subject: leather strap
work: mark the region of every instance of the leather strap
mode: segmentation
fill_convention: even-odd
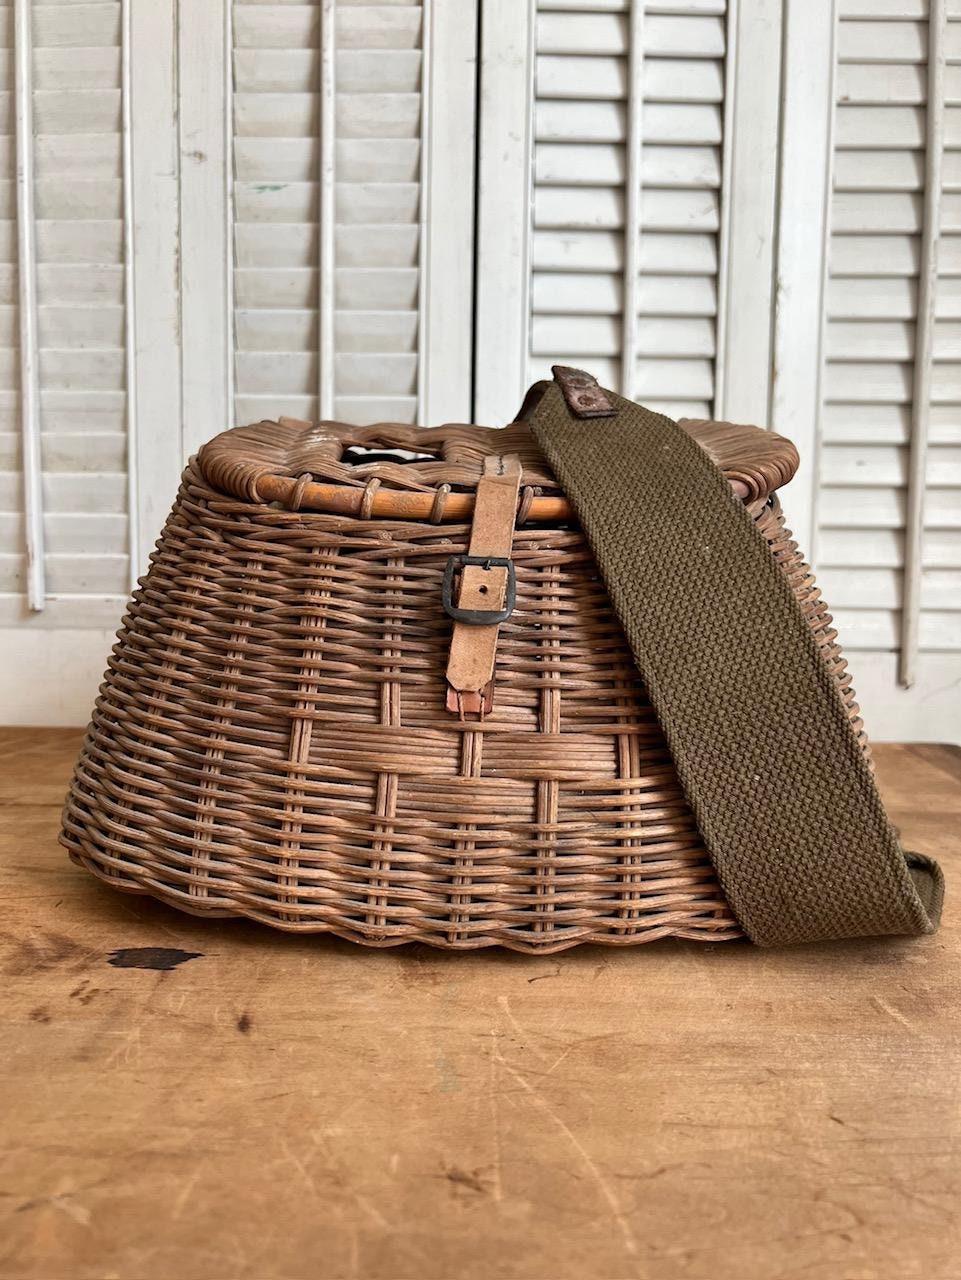
[[[672,420],[604,390],[615,415],[580,422],[561,386],[549,384],[529,416],[531,429],[580,519],[672,753],[674,763],[726,897],[749,938],[762,945],[873,935],[930,933],[938,923],[943,893],[942,872],[930,858],[902,852],[833,677],[824,661],[789,583],[750,515],[706,452]]]
[[[564,396],[569,412],[579,418],[597,418],[614,416],[616,410],[593,376],[580,370],[565,366],[555,365],[551,368],[556,382]]]
[[[478,484],[467,560],[479,562],[450,567],[452,572],[459,567],[459,574],[454,585],[454,606],[457,611],[482,615],[503,612],[513,585],[513,565],[485,563],[485,561],[510,561],[522,471],[520,459],[515,455],[490,455],[485,460],[484,471]],[[493,682],[499,622],[467,621],[457,620],[454,624],[446,676],[448,685],[447,708],[462,717],[466,714],[487,715],[493,707]]]

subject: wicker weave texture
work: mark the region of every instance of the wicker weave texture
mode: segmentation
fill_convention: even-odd
[[[194,914],[245,916],[290,931],[323,931],[378,947],[413,941],[459,950],[498,944],[520,951],[551,952],[582,942],[630,944],[667,936],[716,941],[740,936],[685,801],[664,740],[579,528],[520,526],[514,544],[518,597],[516,613],[500,630],[494,714],[483,721],[460,722],[444,706],[450,623],[438,605],[447,557],[466,551],[470,526],[339,517],[239,500],[211,486],[194,461],[190,466],[145,580],[133,598],[100,694],[65,809],[63,840],[75,860],[117,888],[147,893]],[[779,508],[763,486],[750,509],[789,577],[857,724],[857,710],[830,621],[808,569],[785,530]]]

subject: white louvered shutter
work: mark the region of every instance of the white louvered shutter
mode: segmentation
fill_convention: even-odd
[[[466,418],[470,399],[476,4],[331,1],[311,4],[213,0],[187,5],[171,0],[0,1],[4,218],[0,267],[0,717],[21,722],[80,723],[89,708],[132,577],[140,573],[171,502],[186,455],[232,420],[332,414],[357,421]],[[21,336],[36,311],[36,377],[21,388]],[[33,180],[17,184],[17,155],[33,160]],[[22,282],[36,281],[36,307],[19,306]],[[16,38],[15,11],[26,16],[33,47]],[[33,108],[33,130],[22,113],[19,150],[17,102]],[[23,410],[36,381],[36,416]]]
[[[637,224],[626,234],[639,236],[638,279],[625,278],[625,226],[631,126],[628,87],[631,30],[627,3],[609,0],[539,0],[536,34],[535,172],[530,376],[540,378],[554,361],[591,369],[605,385],[620,386],[651,406],[676,415],[706,416],[713,401],[725,36],[725,3],[647,3],[640,25],[641,50],[635,50],[635,67],[641,66],[642,97],[634,127],[640,131],[640,171],[632,175],[640,190]],[[637,309],[632,351],[625,352],[625,306]],[[634,367],[625,374],[624,358]]]
[[[602,381],[673,415],[710,415],[768,423],[799,442],[803,468],[785,494],[785,511],[819,572],[852,663],[867,722],[880,737],[956,738],[961,730],[961,412],[961,306],[958,301],[961,7],[956,0],[841,0],[834,4],[780,6],[765,0],[539,0],[530,32],[505,0],[485,0],[493,16],[481,83],[477,393],[485,420],[498,421],[522,387],[556,361],[594,370]],[[918,447],[916,393],[928,363],[916,360],[918,284],[923,248],[927,51],[945,11],[944,152],[940,202],[940,258],[932,348],[929,441]],[[530,130],[507,130],[525,99],[514,88],[528,40]],[[923,490],[924,519],[919,561],[909,531]],[[912,660],[913,583],[919,584],[918,663]],[[510,176],[529,164],[532,217],[524,219],[525,188]],[[510,48],[522,50],[502,74],[496,56]],[[513,21],[511,32],[498,48],[496,31]],[[915,688],[901,688],[916,664]],[[498,106],[510,94],[510,114]]]
[[[605,382],[669,413],[767,421],[800,440],[805,463],[784,504],[814,558],[848,650],[869,726],[877,737],[958,738],[961,675],[961,15],[960,0],[845,0],[812,7],[762,0],[421,0],[294,1],[20,0],[34,39],[26,75],[16,75],[14,4],[0,1],[3,221],[0,249],[0,694],[6,719],[78,722],[90,705],[111,629],[172,497],[185,454],[224,423],[280,415],[440,422],[469,416],[495,424],[514,413],[522,389],[556,361],[591,368]],[[917,471],[919,361],[918,278],[924,275],[928,41],[945,8],[944,151],[927,448]],[[38,415],[25,419],[20,347],[30,312],[20,307],[16,117],[27,84],[33,118]],[[905,691],[896,678],[912,623],[918,586],[917,685]],[[907,535],[921,494],[924,512],[920,559]],[[475,110],[474,60],[483,64]],[[43,556],[26,555],[42,531]]]
[[[44,3],[31,6],[33,56],[21,90],[32,99],[40,457],[43,547],[42,574],[48,608],[47,623],[96,627],[116,618],[129,585],[124,332],[123,207],[121,99],[121,4],[113,0],[105,3]],[[0,597],[4,622],[17,621],[24,611],[26,559],[19,438],[21,424],[15,172],[13,22],[12,5],[3,7],[5,215],[3,243],[3,460],[0,464]]]
[[[35,211],[37,230],[37,297],[47,592],[55,596],[124,597],[128,587],[125,366],[124,343],[123,192],[121,97],[121,3],[55,3],[33,5]]]
[[[333,17],[333,54],[323,59],[322,5],[240,3],[234,5],[236,420],[243,422],[283,413],[314,419],[326,411],[350,421],[415,420],[418,408],[421,101],[423,14],[420,4],[336,4]],[[320,227],[326,165],[332,174],[333,245],[326,267]],[[329,155],[324,155],[323,87],[329,80],[332,60],[335,103]]]
[[[928,35],[927,5],[917,0],[894,4],[878,0],[843,0],[838,34],[837,103],[826,304],[824,393],[816,555],[821,579],[847,649],[894,656],[901,642],[912,407],[915,391],[919,273],[922,269]],[[926,457],[918,644],[921,656],[961,653],[961,202],[958,190],[961,135],[961,21],[946,22],[945,101],[927,107],[943,112],[945,145],[938,277],[936,286],[928,445]],[[876,682],[869,695],[880,702],[885,689],[870,660],[858,655],[854,666]],[[890,698],[896,692],[892,664],[883,668]],[[928,705],[936,721],[944,699]],[[918,696],[931,695],[930,681]]]

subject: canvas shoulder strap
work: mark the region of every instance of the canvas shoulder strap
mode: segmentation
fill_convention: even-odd
[[[724,892],[746,935],[763,945],[874,935],[931,933],[939,918],[944,883],[936,862],[901,851],[839,692],[788,582],[751,517],[707,454],[676,422],[600,388],[590,375],[559,369],[536,404],[530,394],[522,412],[580,519],[674,758],[674,763]]]

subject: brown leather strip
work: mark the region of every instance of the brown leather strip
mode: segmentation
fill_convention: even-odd
[[[555,365],[552,370],[556,383],[560,388],[571,414],[580,419],[610,417],[615,415],[616,409],[593,375],[581,370],[567,366]]]
[[[478,483],[469,550],[469,556],[509,559],[511,554],[522,469],[519,457],[494,455],[486,457],[483,475]],[[493,706],[493,679],[499,624],[471,624],[459,621],[454,623],[446,677],[448,684],[447,708],[459,714],[487,714]],[[482,611],[493,611],[504,608],[509,570],[498,566],[465,565],[461,572],[455,603],[459,608]]]

